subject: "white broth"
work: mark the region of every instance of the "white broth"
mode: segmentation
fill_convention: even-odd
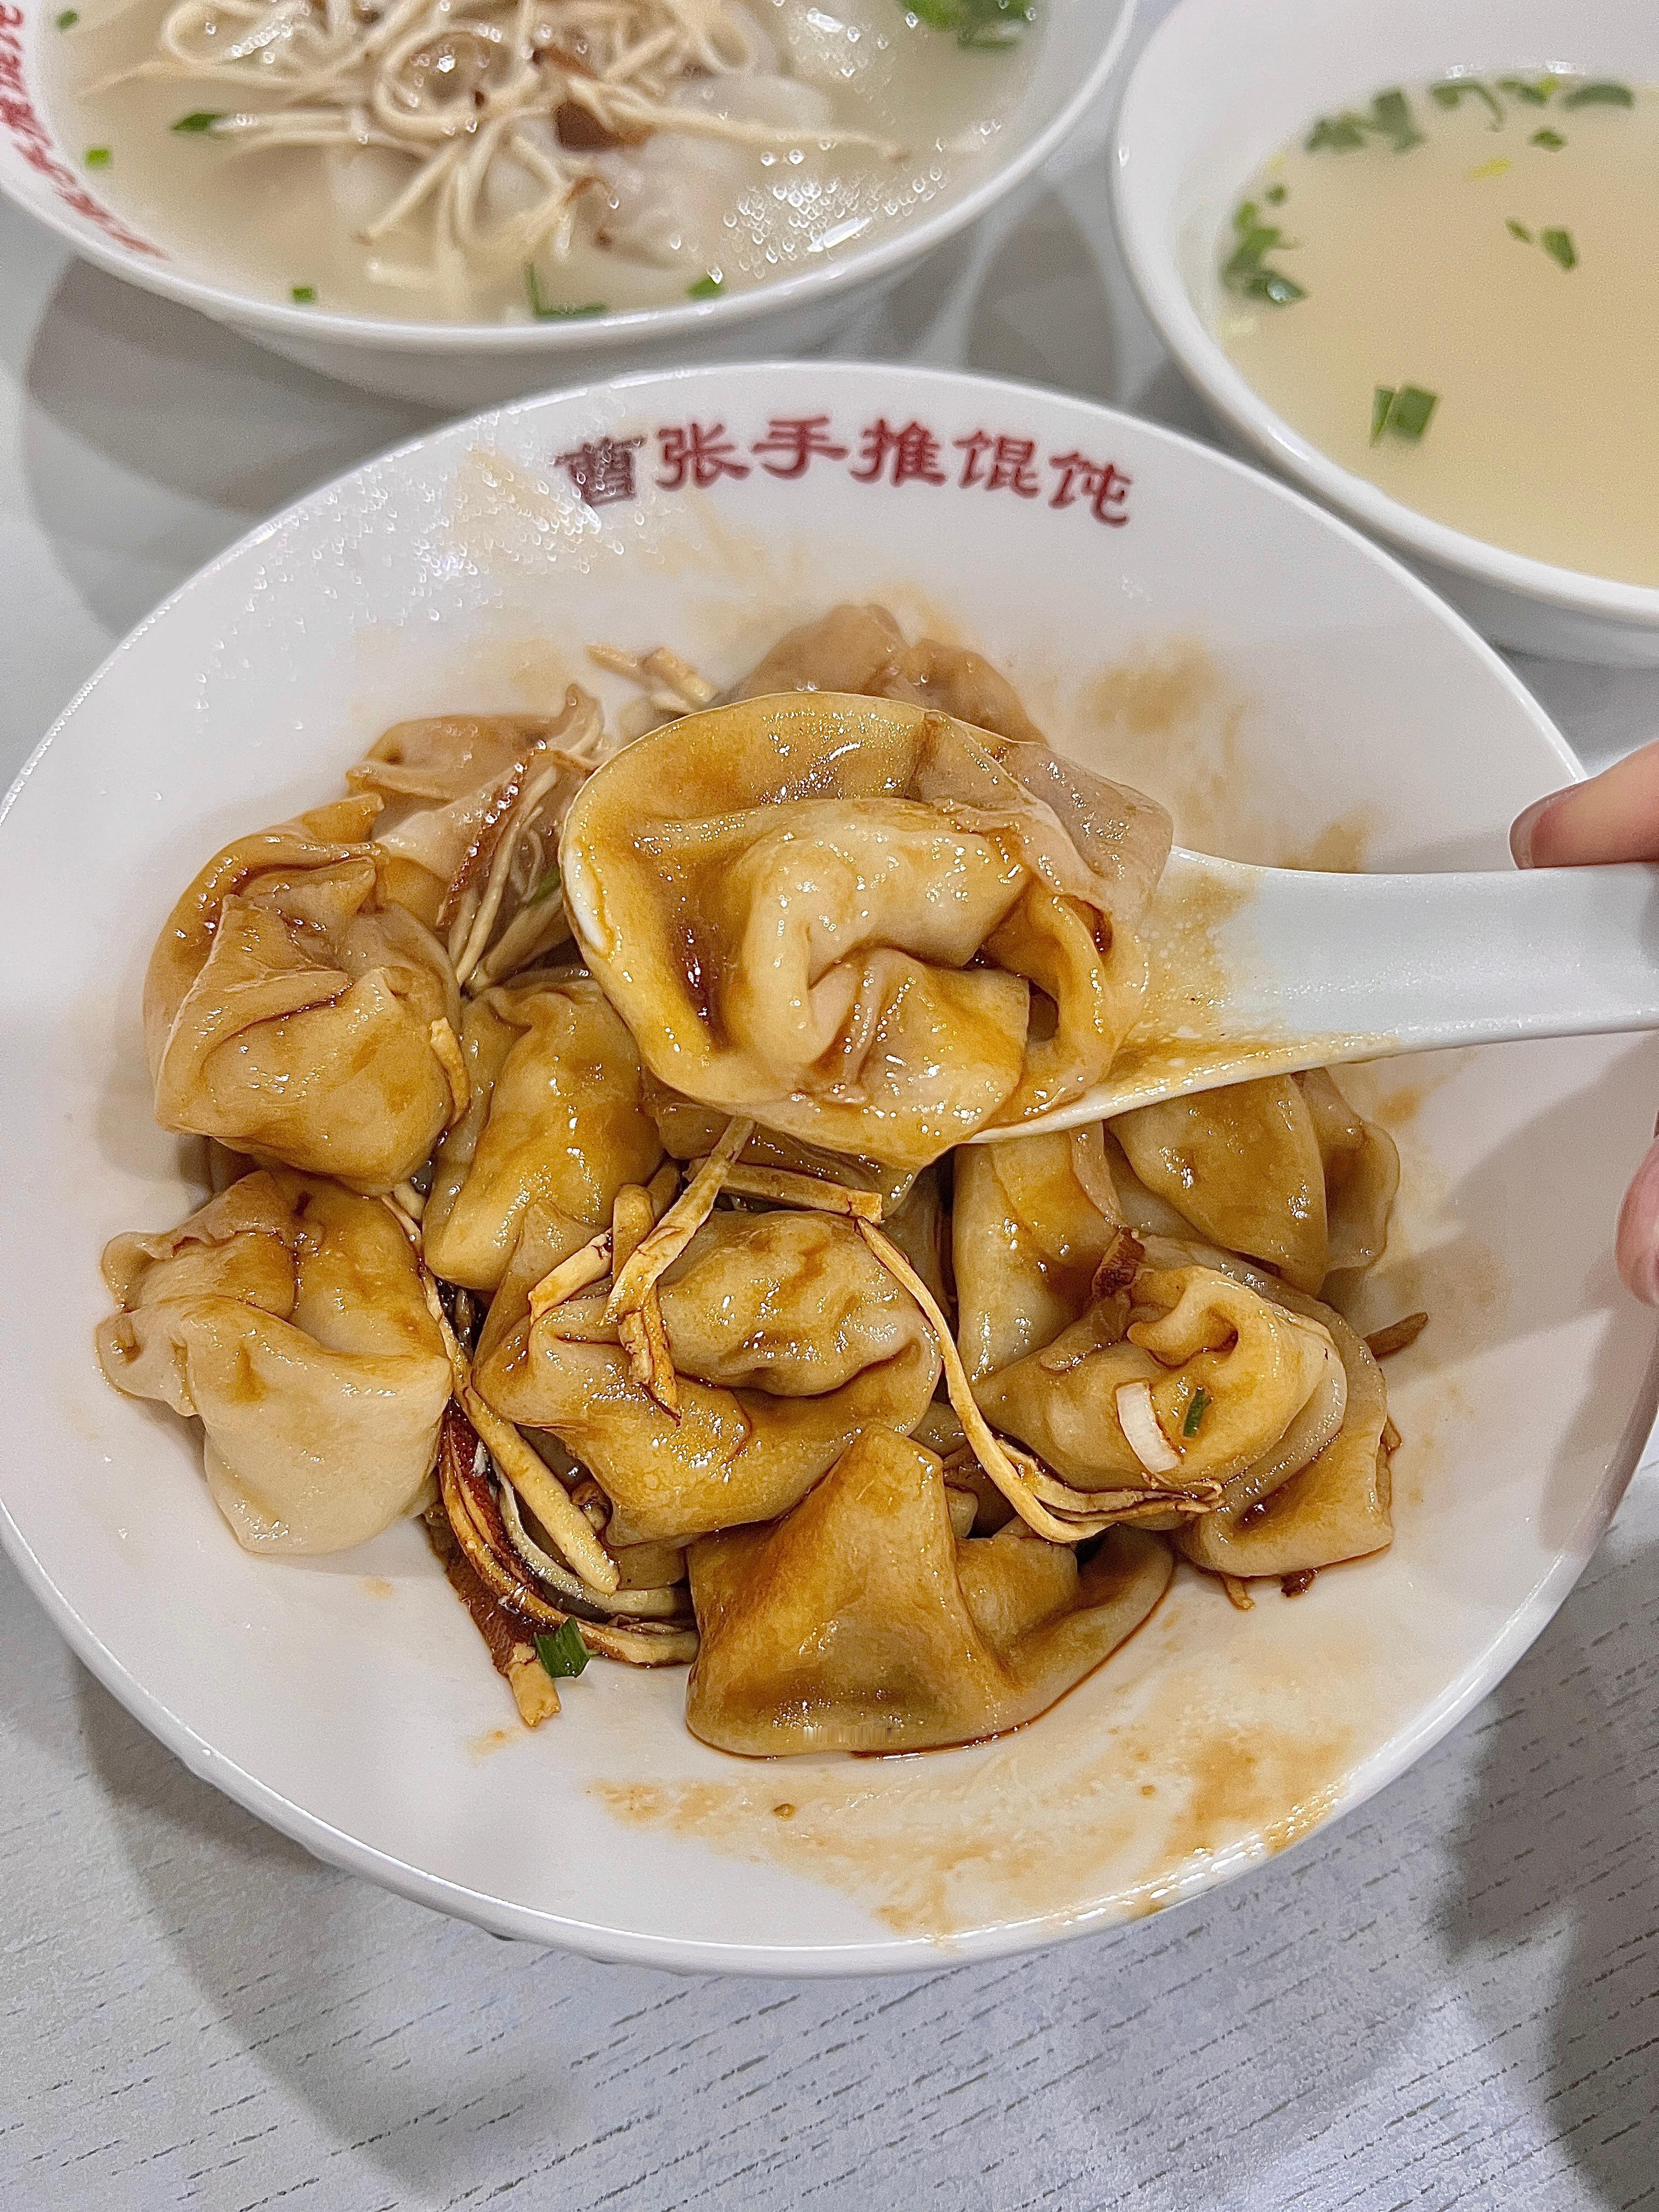
[[[1597,80],[1494,74],[1387,92],[1314,123],[1252,179],[1221,246],[1218,336],[1241,372],[1275,411],[1329,457],[1420,514],[1509,550],[1583,573],[1635,584],[1659,586],[1659,424],[1654,362],[1659,360],[1659,92]]]
[[[1030,0],[143,0],[99,14],[95,0],[50,40],[58,124],[111,205],[201,273],[266,298],[402,319],[513,322],[674,305],[767,283],[893,228],[955,189],[986,156],[1024,84],[1039,25]]]

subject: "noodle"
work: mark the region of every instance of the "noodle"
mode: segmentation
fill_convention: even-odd
[[[100,87],[145,78],[176,82],[246,103],[212,116],[203,133],[245,149],[379,149],[410,158],[411,172],[356,231],[367,244],[421,219],[434,270],[449,254],[479,270],[517,269],[548,249],[556,262],[569,255],[579,197],[607,179],[597,154],[634,146],[659,133],[776,153],[803,146],[860,149],[884,163],[899,161],[906,149],[887,137],[824,122],[796,130],[718,112],[677,96],[693,85],[761,73],[769,59],[744,9],[719,0],[179,0],[162,20],[155,55]],[[492,186],[500,198],[524,203],[491,220]]]

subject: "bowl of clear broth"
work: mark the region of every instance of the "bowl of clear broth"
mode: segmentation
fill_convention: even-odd
[[[1240,9],[1227,0],[1182,0],[1146,47],[1124,93],[1114,168],[1115,211],[1128,268],[1160,334],[1230,438],[1391,544],[1498,643],[1605,664],[1659,666],[1659,415],[1651,405],[1652,363],[1659,349],[1659,14],[1633,0],[1401,0],[1382,10],[1350,0],[1282,0],[1270,9]]]
[[[433,404],[475,404],[629,367],[810,346],[1012,189],[1056,146],[1106,81],[1127,30],[1134,0],[82,0],[79,9],[26,0],[0,9],[0,188],[106,270],[204,313],[294,360],[362,386]]]

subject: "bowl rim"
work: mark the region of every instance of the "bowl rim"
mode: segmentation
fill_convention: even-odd
[[[1487,586],[1571,612],[1659,629],[1659,587],[1631,584],[1526,556],[1429,518],[1329,459],[1267,404],[1238,371],[1201,318],[1179,270],[1166,226],[1134,195],[1135,154],[1161,127],[1152,105],[1152,79],[1170,65],[1173,51],[1201,17],[1216,15],[1218,0],[1177,0],[1138,55],[1121,91],[1109,169],[1110,211],[1123,260],[1143,307],[1177,365],[1217,414],[1237,431],[1266,461],[1412,558],[1425,560]],[[1278,35],[1293,38],[1295,9],[1278,11]]]
[[[219,1752],[119,1661],[53,1580],[0,1496],[0,1543],[63,1638],[106,1689],[191,1771],[322,1861],[503,1936],[570,1949],[606,1963],[640,1965],[682,1973],[714,1972],[812,1978],[937,1971],[939,1966],[1022,1954],[1120,1926],[1103,1911],[1042,1927],[1035,1942],[1030,1923],[1014,1920],[951,1941],[947,1956],[931,1941],[902,1937],[815,1947],[795,1944],[746,1945],[636,1934],[512,1903],[424,1869],[338,1828]],[[547,405],[572,405],[728,374],[853,381],[874,374],[921,386],[1030,397],[1021,383],[918,363],[763,360],[735,367],[686,363],[530,397],[422,430],[315,487],[245,533],[175,589],[116,645],[53,721],[0,801],[0,831],[35,769],[94,691],[118,676],[137,641],[175,614],[199,586],[269,541],[270,534],[308,511],[330,508],[352,483],[482,425]],[[1588,1565],[1638,1462],[1659,1402],[1659,1346],[1657,1340],[1605,1474],[1535,1586],[1464,1669],[1355,1770],[1333,1813],[1290,1848],[1298,1850],[1414,1765],[1508,1674],[1553,1616]],[[1248,479],[1262,496],[1293,506],[1395,574],[1413,600],[1452,631],[1526,714],[1571,781],[1585,772],[1542,704],[1469,623],[1386,549],[1293,488],[1198,439],[1077,394],[1043,391],[1042,398],[1139,437],[1199,454],[1206,465]],[[1203,1882],[1159,1911],[1190,1904],[1261,1862],[1248,1840],[1216,1856]]]
[[[1118,14],[1098,52],[1067,97],[1023,148],[1000,161],[993,146],[988,171],[963,195],[878,239],[866,247],[826,258],[820,266],[713,300],[517,324],[400,320],[270,301],[182,271],[118,244],[79,217],[47,189],[37,201],[17,192],[0,164],[0,194],[64,238],[79,255],[112,275],[234,326],[361,351],[414,352],[430,356],[621,353],[638,344],[735,331],[776,313],[810,307],[896,272],[965,228],[1022,183],[1060,147],[1114,73],[1135,22],[1139,0],[1118,0]],[[1095,0],[1073,0],[1077,18],[1089,33]],[[36,21],[46,19],[46,0],[22,0]],[[62,145],[49,112],[44,116],[55,143]]]

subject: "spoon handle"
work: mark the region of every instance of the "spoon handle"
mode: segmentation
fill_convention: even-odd
[[[1171,895],[1204,897],[1219,915],[1210,933],[1218,972],[1211,1033],[1221,1038],[1368,1037],[1380,1052],[1659,1028],[1659,865],[1642,863],[1547,870],[1410,875],[1330,874],[1254,868],[1182,853],[1173,856]]]

